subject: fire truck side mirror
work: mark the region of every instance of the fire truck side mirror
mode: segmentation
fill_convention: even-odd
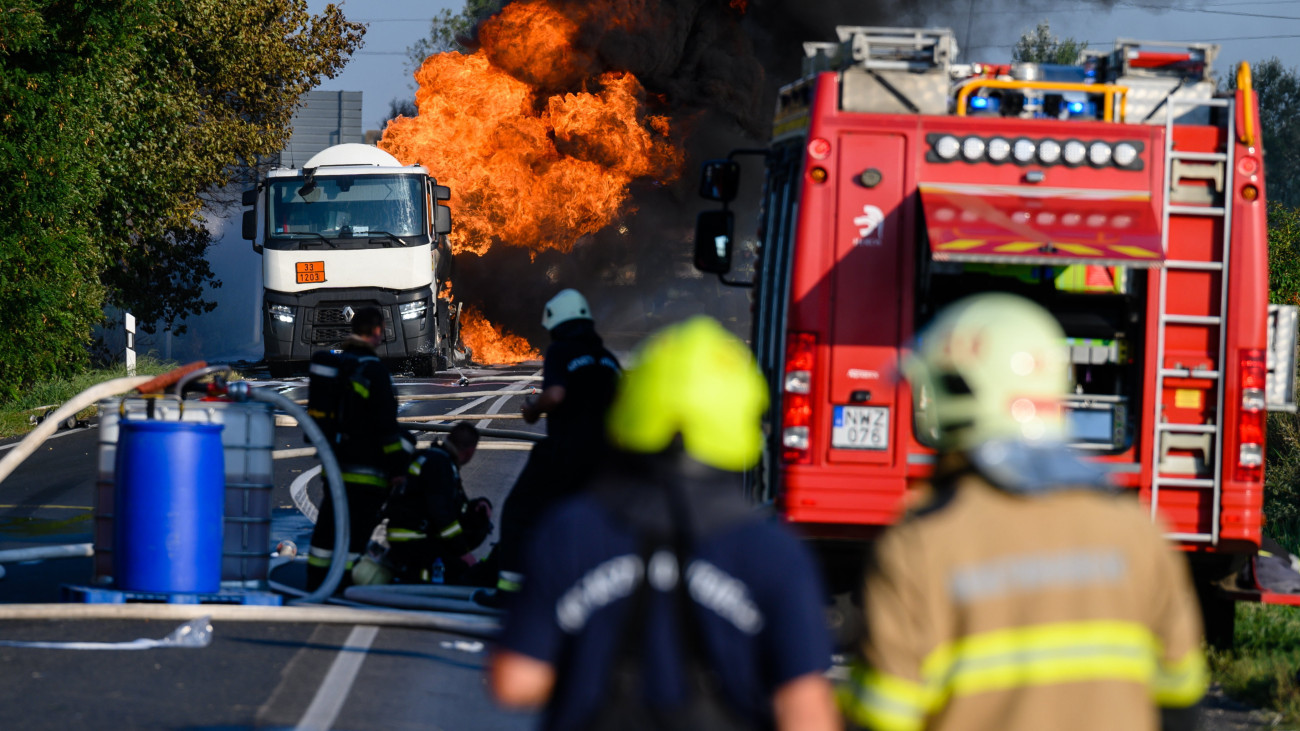
[[[739,163],[731,160],[711,160],[703,163],[701,168],[700,189],[700,196],[706,199],[721,202],[729,202],[734,200],[737,194],[740,171]]]
[[[452,221],[450,208],[446,206],[436,204],[434,210],[434,230],[436,234],[449,234],[452,230]]]
[[[734,224],[734,215],[731,211],[721,210],[701,212],[697,219],[695,239],[694,264],[697,269],[703,272],[723,275],[731,270],[732,241]]]
[[[242,238],[252,241],[256,239],[256,227],[257,215],[255,210],[251,210],[243,212],[242,225]]]
[[[451,191],[450,187],[436,184],[433,187],[434,196],[437,201],[445,201],[450,199]]]
[[[257,189],[255,188],[242,191],[242,205],[246,207],[255,205],[257,200]]]

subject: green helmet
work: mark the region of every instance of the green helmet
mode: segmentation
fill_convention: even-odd
[[[948,306],[919,336],[915,353],[904,361],[904,372],[912,387],[918,430],[937,435],[941,449],[966,451],[995,438],[1034,442],[1060,441],[1064,436],[1064,417],[1059,403],[1068,390],[1068,367],[1063,331],[1051,314],[1035,303],[1011,294],[994,293],[972,296]]]
[[[650,454],[665,451],[679,434],[686,453],[700,462],[723,470],[742,471],[756,464],[764,444],[760,419],[768,404],[767,385],[748,348],[712,318],[698,316],[654,333],[639,350],[620,382],[619,390],[607,416],[608,435],[615,446],[630,452]]]

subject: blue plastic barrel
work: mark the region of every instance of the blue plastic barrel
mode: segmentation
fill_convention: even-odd
[[[225,474],[220,424],[146,420],[138,421],[122,420],[119,425],[114,506],[114,534],[113,568],[116,587],[127,592],[210,593],[220,591]]]

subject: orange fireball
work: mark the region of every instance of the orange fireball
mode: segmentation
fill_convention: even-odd
[[[379,145],[404,162],[424,164],[441,184],[451,186],[455,228],[450,238],[454,251],[482,254],[497,242],[538,252],[551,249],[567,253],[581,237],[600,231],[625,211],[631,182],[640,179],[668,182],[680,176],[684,155],[673,143],[670,121],[646,112],[644,88],[630,72],[592,73],[591,59],[573,49],[578,23],[542,2],[511,3],[479,29],[480,49],[470,55],[451,52],[430,56],[416,73],[418,117],[392,120]]]
[[[468,307],[461,313],[460,324],[462,341],[471,348],[473,361],[484,364],[507,364],[540,359],[542,355],[523,338],[510,332],[494,326],[474,307]]]

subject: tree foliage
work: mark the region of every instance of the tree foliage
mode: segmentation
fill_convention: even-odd
[[[1016,43],[1012,51],[1012,61],[1017,62],[1027,62],[1069,65],[1076,65],[1081,54],[1087,47],[1087,41],[1080,42],[1070,38],[1063,39],[1053,35],[1048,21],[1044,19],[1034,30],[1025,32]]]
[[[500,10],[507,0],[466,0],[465,8],[460,13],[454,13],[449,9],[443,9],[432,19],[428,36],[418,40],[407,49],[406,71],[413,75],[429,56],[448,51],[466,51],[472,43],[473,34],[479,22]]]
[[[220,202],[214,193],[236,181],[243,170],[283,148],[298,99],[324,77],[333,76],[360,43],[364,30],[331,4],[320,15],[309,14],[302,0],[10,0],[0,14],[0,296],[7,305],[0,326],[0,399],[36,378],[71,372],[83,363],[90,330],[108,304],[133,311],[145,329],[178,327],[187,315],[213,309],[202,295],[215,281],[203,257],[211,238],[199,213],[205,203]]]

